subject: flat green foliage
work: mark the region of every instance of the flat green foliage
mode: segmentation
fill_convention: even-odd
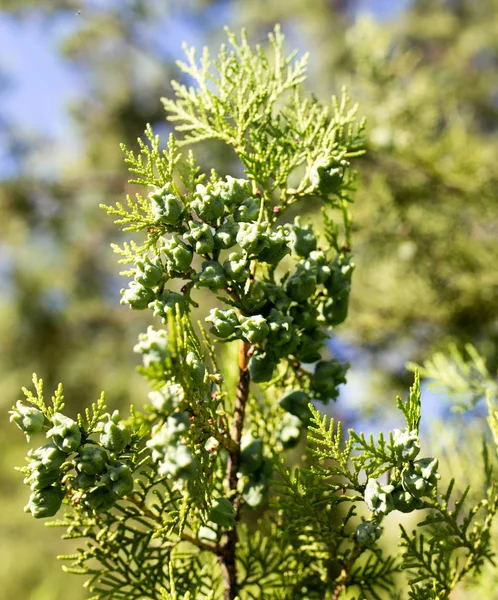
[[[488,391],[496,395],[497,386],[496,382],[489,373],[484,359],[473,345],[465,344],[465,353],[461,352],[454,343],[448,347],[448,354],[440,352],[433,355],[431,359],[424,361],[423,366],[419,366],[409,362],[408,367],[412,369],[419,369],[422,375],[431,381],[433,386],[446,390],[462,399],[470,398],[470,402],[462,402],[461,410],[473,407]]]
[[[300,542],[299,553],[304,549],[313,559],[314,569],[323,561],[321,577],[333,591],[340,585],[357,589],[366,597],[383,598],[382,590],[392,592],[395,587],[396,576],[401,570],[409,572],[410,598],[448,598],[456,585],[469,573],[479,573],[484,563],[493,560],[491,527],[498,505],[498,499],[488,463],[486,477],[489,485],[484,498],[469,507],[466,499],[469,488],[458,498],[453,498],[454,479],[442,494],[435,490],[423,500],[416,510],[424,510],[424,517],[412,532],[401,526],[401,552],[385,557],[377,547],[361,547],[354,538],[350,522],[355,514],[355,505],[334,525],[331,513],[341,504],[362,503],[365,490],[364,479],[387,474],[387,482],[396,486],[401,471],[391,432],[388,442],[381,433],[377,439],[350,431],[346,440],[343,435],[341,424],[320,416],[319,411],[313,410],[313,418],[308,435],[309,453],[319,461],[308,468],[291,471],[279,470],[283,477],[280,506],[289,519],[289,535]],[[417,431],[420,418],[420,392],[418,374],[406,403],[398,399],[398,406],[405,417],[408,427],[415,426]],[[340,565],[335,579],[327,582],[325,565],[330,565],[335,559]]]
[[[34,389],[12,409],[12,419],[31,441],[44,434],[48,443],[30,451],[23,472],[32,492],[25,510],[37,518],[53,517],[63,508],[63,516],[49,525],[65,528],[64,537],[81,543],[73,553],[60,557],[67,572],[84,575],[91,598],[252,599],[338,598],[343,594],[376,599],[399,596],[408,579],[410,598],[446,598],[465,576],[477,574],[493,558],[491,525],[498,506],[490,460],[485,461],[486,495],[472,506],[467,501],[468,490],[455,500],[453,480],[441,494],[437,458],[420,458],[421,393],[418,372],[407,400],[397,399],[404,427],[375,436],[344,430],[341,422],[322,414],[314,405],[336,399],[349,367],[324,355],[326,339],[347,317],[352,274],[350,201],[356,174],[351,164],[362,154],[364,124],[345,92],[328,107],[303,95],[307,57],[285,54],[283,37],[278,26],[270,36],[270,53],[227,31],[230,49],[224,46],[214,61],[205,50],[198,64],[193,49],[186,49],[188,62],[178,66],[197,83],[195,89],[174,82],[176,98],[163,103],[181,138],[171,134],[165,148],[149,126],[136,151],[122,147],[135,184],[145,189],[121,203],[103,207],[125,231],[139,236],[115,248],[131,279],[120,301],[134,310],[151,310],[156,325],[140,335],[134,350],[143,358],[140,372],[150,385],[149,401],[140,411],[131,406],[128,419],[107,412],[103,396],[74,421],[63,414],[62,386],[55,393],[50,406],[45,403],[42,381],[34,376]],[[446,383],[456,380],[461,389],[488,390],[489,422],[496,441],[498,421],[484,364],[471,350],[472,367],[458,356],[457,368],[441,357],[426,365],[426,372]],[[191,151],[185,156],[180,148],[209,138],[223,141],[237,153],[245,177],[236,178],[201,172]],[[422,514],[413,532],[401,526],[400,548],[383,548],[382,540],[394,512]],[[324,231],[285,214],[289,206],[312,199],[321,203]],[[287,453],[307,437],[307,453],[301,464],[289,466]]]

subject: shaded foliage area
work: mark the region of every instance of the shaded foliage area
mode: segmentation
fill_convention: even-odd
[[[363,176],[355,203],[357,283],[352,299],[352,316],[349,325],[356,340],[386,347],[410,339],[410,350],[420,356],[431,347],[447,344],[448,338],[460,343],[471,340],[479,343],[494,365],[497,359],[496,346],[497,326],[494,302],[498,283],[495,270],[488,268],[496,259],[495,237],[498,218],[495,197],[498,184],[493,162],[497,147],[496,64],[498,57],[496,37],[496,2],[414,2],[394,21],[382,24],[363,18],[353,24],[333,13],[325,2],[291,3],[293,11],[271,2],[239,3],[241,24],[247,19],[263,30],[273,20],[283,21],[296,35],[315,42],[320,54],[314,81],[324,96],[344,82],[365,110],[369,127],[369,151],[360,172]]]

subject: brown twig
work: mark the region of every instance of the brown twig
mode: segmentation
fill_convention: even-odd
[[[231,434],[232,439],[236,447],[228,456],[228,489],[233,498],[233,505],[238,516],[241,500],[240,495],[237,491],[237,473],[239,469],[240,457],[240,444],[249,389],[250,378],[247,366],[249,346],[242,341],[239,353],[239,378],[236,393]],[[225,600],[235,600],[237,593],[236,549],[238,540],[237,531],[235,527],[227,533],[219,555],[219,559],[225,584]]]
[[[361,553],[361,548],[358,544],[353,549],[350,557],[347,563],[342,570],[339,577],[335,588],[331,600],[338,600],[342,592],[345,588],[349,580],[352,568],[353,568],[354,564]]]

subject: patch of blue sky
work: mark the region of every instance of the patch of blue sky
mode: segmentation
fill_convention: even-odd
[[[54,144],[64,143],[64,155],[69,156],[77,151],[77,137],[72,130],[71,120],[67,110],[68,103],[87,89],[84,74],[74,64],[61,58],[58,52],[58,45],[63,38],[80,27],[87,14],[112,9],[118,10],[132,7],[130,0],[83,0],[75,5],[75,10],[66,10],[47,15],[32,9],[24,11],[22,19],[14,18],[5,13],[0,14],[0,72],[6,76],[11,85],[0,91],[0,112],[10,129],[17,133],[19,138],[28,140],[34,136],[46,136],[52,139]],[[222,0],[209,7],[200,8],[197,0],[186,0],[182,3],[170,1],[150,6],[158,12],[153,27],[137,25],[137,33],[152,51],[168,58],[181,56],[181,43],[198,46],[204,44],[206,30],[214,31],[222,23],[231,23],[236,6],[228,0]],[[369,12],[379,19],[392,19],[409,4],[410,0],[361,0],[358,6],[359,10]],[[0,178],[5,178],[15,171],[17,164],[10,155],[6,136],[0,131]]]
[[[220,23],[230,23],[233,19],[233,6],[229,1],[223,0],[210,6],[195,10],[196,2],[189,2],[193,6],[188,10],[188,2],[183,4],[174,3],[159,15],[152,26],[150,21],[138,23],[136,30],[145,46],[149,47],[154,53],[169,59],[177,59],[183,55],[182,48],[183,44],[198,48],[207,43],[207,33],[212,34],[214,30],[220,29]]]
[[[0,14],[0,37],[2,50],[0,67],[12,86],[2,94],[1,102],[3,117],[17,123],[24,129],[53,133],[57,135],[64,135],[69,125],[67,116],[64,109],[69,99],[80,93],[83,87],[80,75],[57,55],[57,44],[62,30],[67,31],[67,26],[58,19],[53,20],[51,28],[47,29],[47,19],[39,17],[35,13],[31,17],[19,21]]]
[[[360,0],[358,4],[358,10],[362,12],[367,12],[373,15],[377,19],[386,21],[394,19],[402,12],[407,9],[412,0]]]
[[[80,73],[58,56],[57,45],[62,37],[77,25],[70,23],[79,17],[73,12],[65,12],[53,17],[33,11],[28,13],[21,20],[4,14],[0,14],[0,70],[7,84],[0,92],[0,112],[7,129],[14,138],[28,141],[40,136],[64,140],[66,153],[75,150],[76,139],[71,133],[71,121],[66,109],[68,102],[84,90],[84,82]],[[0,132],[0,177],[8,175],[16,168],[16,163],[8,158],[8,141],[6,132]]]
[[[394,373],[401,373],[405,368],[405,364],[413,357],[414,347],[410,344],[399,344],[390,351],[377,351],[375,361],[371,352],[342,336],[333,336],[327,344],[332,356],[340,363],[350,362],[351,366],[348,371],[347,384],[339,387],[340,393],[337,402],[325,409],[335,416],[339,415],[349,425],[366,434],[376,434],[381,431],[386,434],[396,428],[405,428],[404,417],[396,406],[396,392],[405,401],[408,397],[408,389],[394,392],[392,388],[386,385]],[[465,406],[465,419],[481,420],[486,412],[485,402],[480,401],[472,409],[469,395],[451,397],[444,389],[437,389],[429,380],[421,381],[421,431],[427,433],[434,423],[441,422],[459,424],[462,420],[462,410]]]
[[[89,13],[123,8],[123,0],[87,0],[82,2],[80,10],[64,10],[48,16],[37,10],[26,11],[21,18],[15,18],[5,13],[0,15],[0,72],[6,79],[9,85],[0,91],[0,113],[12,132],[20,139],[31,139],[35,136],[49,137],[55,145],[63,142],[70,155],[77,150],[76,141],[67,107],[71,100],[84,93],[87,89],[84,73],[71,62],[63,59],[59,54],[58,46],[62,39],[78,29]],[[221,22],[229,22],[231,9],[230,2],[224,1],[206,9],[194,11],[195,1],[181,3],[167,3],[157,5],[157,18],[143,25],[137,20],[136,32],[145,48],[149,48],[154,54],[169,58],[182,56],[181,43],[198,46],[205,42],[205,30],[215,28]],[[6,132],[0,131],[0,178],[10,177],[16,170],[19,164],[11,157]]]

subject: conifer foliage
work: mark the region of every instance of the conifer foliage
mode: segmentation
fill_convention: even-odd
[[[338,598],[347,592],[361,598],[394,597],[402,569],[409,570],[410,598],[446,598],[465,574],[477,572],[492,557],[490,529],[498,503],[492,482],[479,504],[467,508],[465,497],[452,499],[453,482],[440,494],[437,459],[420,455],[420,387],[417,375],[407,401],[397,400],[404,426],[375,439],[350,431],[345,435],[341,423],[321,415],[317,407],[336,399],[348,366],[323,357],[328,333],[346,319],[353,270],[350,205],[355,179],[354,162],[362,153],[364,126],[345,91],[327,107],[303,94],[307,57],[284,53],[283,37],[278,26],[270,36],[270,53],[227,31],[228,43],[213,60],[205,49],[198,61],[194,49],[186,48],[187,62],[178,65],[197,85],[174,82],[175,99],[162,101],[175,130],[164,149],[149,126],[136,151],[123,146],[126,161],[141,192],[105,209],[134,239],[114,247],[131,278],[120,299],[133,310],[150,310],[157,323],[140,336],[134,349],[142,358],[141,372],[150,384],[149,402],[141,412],[130,406],[129,417],[107,412],[104,396],[75,420],[65,415],[62,386],[47,404],[41,379],[33,378],[34,389],[11,410],[11,418],[32,445],[23,473],[31,494],[25,510],[37,518],[60,517],[49,524],[66,528],[65,538],[80,541],[75,553],[61,557],[68,572],[85,575],[91,598],[153,599]],[[190,145],[215,138],[232,148],[242,163],[238,176],[201,172]],[[382,535],[389,513],[423,511],[423,520],[412,534],[402,528],[400,550],[382,551]],[[320,201],[323,225],[319,228],[296,215],[298,203]],[[289,467],[286,453],[307,437],[308,454],[303,466]]]

